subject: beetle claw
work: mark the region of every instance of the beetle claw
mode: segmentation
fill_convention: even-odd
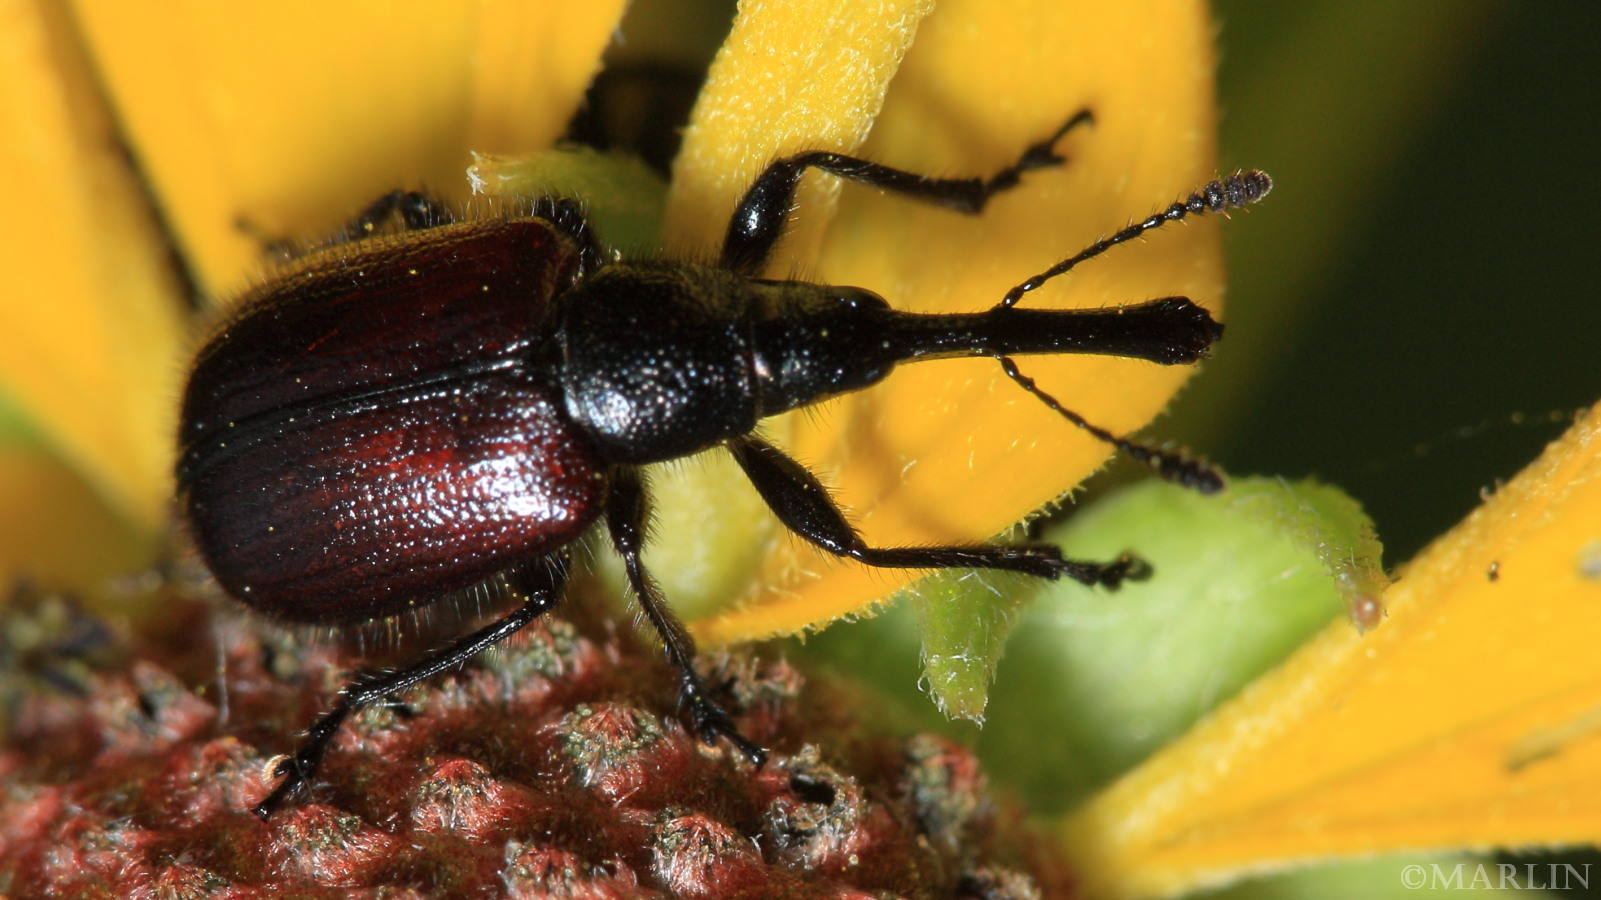
[[[1124,581],[1143,581],[1152,576],[1154,570],[1145,560],[1126,552],[1110,563],[1096,563],[1062,559],[1058,560],[1057,577],[1064,576],[1089,586],[1101,586],[1111,590],[1117,590]]]
[[[696,732],[702,742],[709,746],[715,744],[718,738],[724,738],[754,765],[759,768],[765,764],[766,751],[742,735],[727,713],[715,702],[701,695],[697,695],[691,701],[692,707],[691,712]]]

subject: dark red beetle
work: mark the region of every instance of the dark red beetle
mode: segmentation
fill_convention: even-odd
[[[1030,169],[1061,164],[1053,145],[1090,115],[1086,110],[989,180],[928,178],[836,153],[810,152],[771,163],[738,203],[716,266],[671,260],[615,261],[597,245],[576,201],[544,198],[526,215],[458,222],[422,194],[395,193],[374,204],[340,241],[300,259],[248,294],[197,356],[182,404],[178,482],[195,540],[212,573],[229,593],[269,616],[293,622],[340,624],[392,617],[497,579],[508,580],[524,603],[504,618],[400,670],[359,674],[276,773],[284,779],[255,810],[264,816],[312,777],[335,732],[349,713],[452,666],[515,632],[557,602],[565,577],[564,548],[602,517],[645,613],[663,639],[696,732],[709,743],[723,736],[758,765],[764,756],[708,694],[693,668],[694,644],[654,588],[639,560],[647,503],[640,467],[722,445],[731,452],[775,514],[792,531],[829,552],[878,567],[1000,569],[1112,587],[1145,571],[1132,556],[1104,564],[1067,560],[1049,544],[878,548],[866,546],[811,472],[753,433],[759,419],[876,383],[900,362],[967,356],[995,357],[1016,382],[1078,425],[1153,464],[1164,476],[1209,491],[1222,485],[1215,473],[1183,457],[1127,442],[1081,420],[1019,373],[1011,355],[1093,352],[1181,365],[1202,358],[1222,331],[1206,310],[1179,296],[1108,310],[1032,310],[1017,307],[1023,295],[1088,258],[1170,221],[1256,202],[1272,184],[1255,171],[1221,180],[1018,285],[986,313],[931,315],[896,311],[867,289],[758,278],[783,230],[800,176],[810,167],[973,215]],[[397,214],[406,229],[396,235],[368,236]]]

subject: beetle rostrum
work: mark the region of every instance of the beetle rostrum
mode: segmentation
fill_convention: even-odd
[[[556,603],[564,587],[567,546],[602,518],[638,601],[676,671],[689,724],[708,745],[723,738],[758,766],[765,756],[710,694],[693,666],[695,647],[640,562],[648,501],[641,466],[721,446],[731,453],[778,519],[795,534],[830,553],[881,567],[998,569],[1114,587],[1149,570],[1132,555],[1103,563],[1066,560],[1056,546],[1037,544],[879,548],[866,544],[813,474],[754,432],[762,418],[876,384],[901,363],[957,357],[994,357],[1016,383],[1078,426],[1151,464],[1162,476],[1209,492],[1222,485],[1216,473],[1191,459],[1124,440],[1081,419],[1019,372],[1014,355],[1090,353],[1185,365],[1204,357],[1223,331],[1204,308],[1178,296],[1109,309],[1020,309],[1023,295],[1109,248],[1189,215],[1224,211],[1256,202],[1272,185],[1255,170],[1224,178],[1017,285],[991,310],[967,314],[919,314],[895,310],[871,290],[759,277],[784,229],[799,180],[809,167],[972,215],[1028,170],[1063,164],[1054,145],[1092,116],[1085,110],[988,180],[930,178],[829,151],[803,153],[770,163],[736,206],[716,265],[661,259],[621,260],[602,249],[573,199],[542,198],[525,214],[459,222],[425,195],[400,191],[379,199],[333,244],[303,256],[245,295],[196,358],[183,400],[177,480],[196,546],[217,581],[231,595],[267,615],[287,622],[345,624],[392,617],[493,581],[509,585],[522,603],[504,617],[398,670],[358,673],[275,772],[282,779],[254,811],[264,817],[312,780],[333,737],[350,713],[459,664],[522,628]],[[396,220],[399,232],[380,235],[380,225]]]

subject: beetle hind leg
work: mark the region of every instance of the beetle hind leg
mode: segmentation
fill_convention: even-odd
[[[551,564],[529,566],[517,576],[519,590],[527,595],[523,605],[504,617],[433,652],[399,670],[369,670],[356,675],[339,694],[333,706],[311,725],[295,752],[278,763],[272,774],[283,779],[252,811],[264,819],[313,780],[332,741],[349,715],[371,704],[385,700],[430,677],[457,666],[514,634],[557,604],[566,578],[565,559],[551,558]]]

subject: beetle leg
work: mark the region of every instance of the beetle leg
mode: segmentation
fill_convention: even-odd
[[[311,726],[295,752],[276,766],[273,774],[284,779],[252,810],[263,819],[313,779],[325,754],[346,717],[362,708],[397,694],[423,680],[457,666],[481,652],[511,636],[557,604],[566,578],[566,560],[554,555],[516,575],[516,588],[527,595],[523,605],[504,617],[433,652],[405,668],[392,671],[368,670],[357,675],[341,690],[333,706]]]
[[[888,548],[868,547],[815,475],[775,447],[751,435],[730,440],[727,446],[761,496],[783,524],[801,537],[828,552],[877,567],[937,569],[972,568],[1007,570],[1052,579],[1065,576],[1085,584],[1115,588],[1124,580],[1140,580],[1151,574],[1148,564],[1128,554],[1105,564],[1064,559],[1058,546],[1043,544],[944,546]]]
[[[323,247],[360,241],[377,234],[386,233],[389,220],[398,213],[404,231],[420,230],[450,223],[456,219],[445,205],[421,192],[394,190],[380,197],[348,224],[323,241],[303,244],[267,233],[251,220],[242,216],[236,220],[235,227],[261,244],[263,254],[267,259],[279,263],[287,263]]]
[[[741,199],[729,223],[721,253],[720,266],[749,277],[759,276],[788,221],[798,183],[805,170],[812,168],[966,214],[980,214],[991,196],[1016,186],[1025,171],[1064,164],[1065,159],[1053,149],[1057,141],[1079,125],[1094,122],[1092,112],[1086,108],[1076,113],[1050,137],[1026,148],[1017,161],[989,178],[937,178],[904,171],[847,155],[825,151],[805,152],[769,163]]]
[[[754,764],[760,767],[766,759],[765,751],[741,735],[729,716],[711,696],[693,666],[696,648],[692,637],[668,607],[657,586],[643,566],[641,552],[648,514],[645,487],[638,468],[631,466],[617,466],[612,473],[605,514],[613,544],[624,561],[630,584],[646,617],[661,637],[668,660],[679,673],[681,702],[689,708],[695,730],[702,741],[709,744],[723,736]]]
[[[422,192],[394,190],[378,198],[342,230],[338,240],[342,242],[357,241],[383,232],[391,218],[398,215],[404,231],[421,230],[452,223],[455,217],[447,206],[435,198]]]
[[[578,247],[580,259],[578,278],[593,272],[609,259],[590,226],[581,202],[572,198],[547,196],[538,199],[531,211],[533,215],[547,220],[572,239]]]

